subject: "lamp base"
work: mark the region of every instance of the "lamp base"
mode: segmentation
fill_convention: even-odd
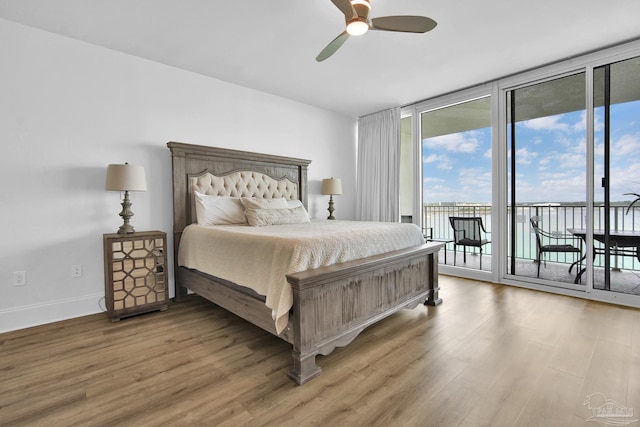
[[[330,195],[329,205],[328,209],[329,215],[327,219],[330,220],[335,220],[335,216],[334,218],[333,213],[335,211],[334,207],[334,203],[332,197],[332,195]]]
[[[128,234],[135,233],[135,229],[129,224],[122,224],[124,225],[120,226],[117,232],[117,234]]]
[[[130,209],[132,205],[130,201],[128,191],[125,191],[124,198],[123,202],[121,203],[122,207],[122,210],[119,215],[123,218],[123,223],[120,227],[117,232],[119,234],[130,234],[135,232],[134,227],[129,223],[130,219],[135,214]]]

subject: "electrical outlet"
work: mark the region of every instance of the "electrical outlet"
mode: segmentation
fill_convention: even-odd
[[[22,286],[26,285],[26,271],[14,271],[13,274],[13,286]]]
[[[82,266],[80,265],[72,265],[71,268],[71,277],[74,278],[80,278],[82,275]]]

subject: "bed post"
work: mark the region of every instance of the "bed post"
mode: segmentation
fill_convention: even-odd
[[[188,290],[179,284],[179,268],[177,260],[179,245],[183,229],[187,226],[186,208],[187,200],[183,197],[187,188],[186,175],[185,154],[185,150],[181,150],[175,143],[169,142],[167,145],[171,151],[172,156],[173,206],[173,256],[174,284],[175,292],[174,301],[178,302],[188,299]]]
[[[424,304],[430,306],[435,306],[440,304],[444,301],[439,297],[438,272],[438,252],[429,254],[430,259],[428,277],[430,284],[430,294]],[[442,249],[446,251],[446,248]]]

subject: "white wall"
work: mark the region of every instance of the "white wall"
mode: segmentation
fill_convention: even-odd
[[[0,332],[18,329],[98,312],[104,307],[102,234],[116,231],[120,223],[120,193],[104,191],[106,164],[127,162],[145,166],[149,191],[132,194],[134,216],[131,222],[138,231],[162,229],[171,238],[172,225],[170,153],[165,144],[170,140],[311,159],[309,174],[309,211],[314,216],[325,217],[328,199],[320,194],[320,179],[332,176],[343,178],[344,195],[336,197],[336,215],[342,219],[354,219],[356,120],[342,115],[30,28],[0,19],[0,138],[2,150],[0,165],[2,237],[0,241]],[[13,271],[26,270],[26,286],[12,286]],[[71,267],[80,263],[84,270],[81,278],[71,279]]]

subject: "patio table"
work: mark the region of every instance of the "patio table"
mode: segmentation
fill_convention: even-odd
[[[636,257],[640,262],[640,232],[627,230],[623,231],[615,230],[609,230],[609,246],[613,251],[612,253],[619,256],[623,256]],[[604,246],[606,242],[605,230],[593,230],[593,236],[594,240],[599,242]],[[587,229],[581,229],[567,228],[568,232],[583,239],[586,242]],[[603,247],[596,247],[594,244],[594,259],[596,255],[606,255],[606,249]],[[578,273],[574,282],[579,283],[582,275],[586,269],[586,265]],[[586,260],[586,252],[582,257],[580,261]]]

